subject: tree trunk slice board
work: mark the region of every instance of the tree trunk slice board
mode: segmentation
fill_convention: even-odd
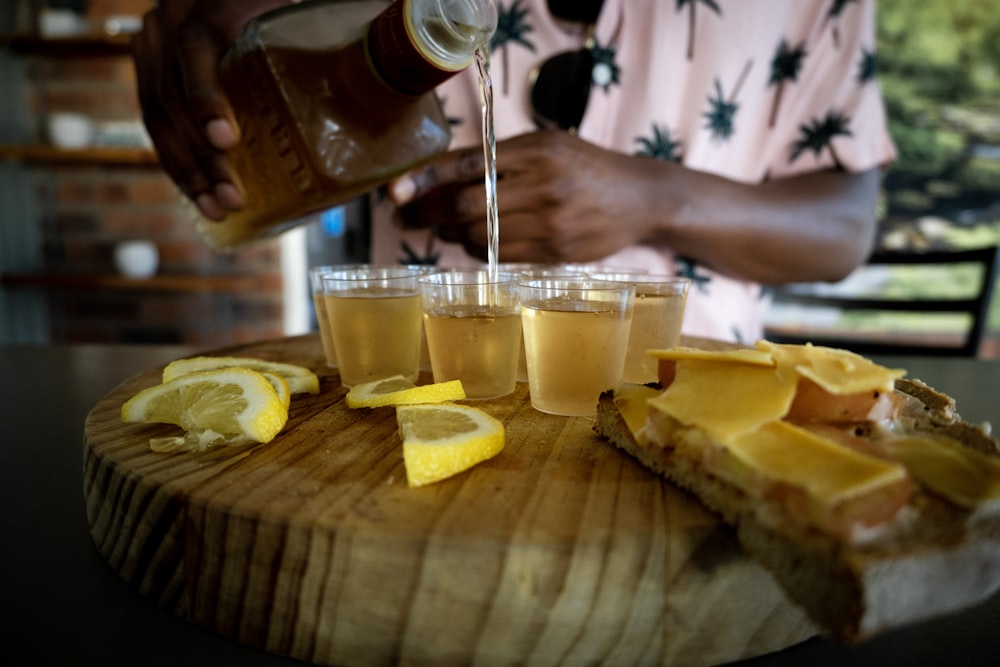
[[[348,409],[335,369],[326,368],[318,336],[308,335],[227,348],[217,354],[251,356],[309,366],[321,377],[320,394],[293,396],[287,427],[269,444],[199,453],[159,454],[149,451],[148,439],[177,433],[175,426],[122,424],[120,405],[140,389],[160,382],[162,367],[152,368],[112,389],[90,412],[85,423],[84,487],[90,532],[101,554],[122,578],[160,606],[235,641],[305,661],[331,665],[436,664],[592,664],[709,665],[776,651],[817,633],[764,569],[740,551],[730,530],[689,497],[595,436],[591,419],[550,416],[531,409],[526,384],[505,398],[475,403],[505,423],[506,447],[498,456],[448,480],[417,489],[407,487],[394,408]]]

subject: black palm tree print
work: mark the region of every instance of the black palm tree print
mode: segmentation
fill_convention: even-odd
[[[490,52],[495,53],[499,48],[503,64],[502,94],[507,95],[509,88],[509,59],[507,47],[509,43],[518,44],[534,53],[536,49],[534,44],[526,35],[534,30],[533,26],[526,21],[529,11],[521,6],[521,0],[513,0],[508,10],[502,2],[498,2],[498,21],[497,28],[490,41]]]
[[[771,63],[771,70],[768,85],[776,88],[769,120],[769,127],[774,127],[776,121],[786,85],[791,82],[796,82],[806,54],[804,42],[794,48],[790,48],[786,40],[782,39]]]
[[[620,85],[621,79],[621,67],[615,62],[616,50],[610,46],[605,47],[597,43],[596,38],[591,50],[593,59],[592,80],[592,85],[598,85],[603,88],[604,92],[608,93],[612,85]]]
[[[676,272],[678,276],[689,278],[694,287],[704,294],[710,292],[709,285],[712,280],[710,275],[703,274],[698,272],[698,264],[689,258],[680,256],[675,258],[675,263],[677,267]]]
[[[859,63],[857,79],[858,83],[862,86],[875,79],[877,64],[877,60],[874,51],[870,51],[862,47],[862,55]]]
[[[454,116],[446,115],[447,122],[450,127],[454,127],[464,124],[464,118]],[[448,98],[444,96],[440,95],[438,96],[441,107],[446,110],[447,106]]]
[[[838,112],[830,110],[823,119],[813,118],[809,124],[800,126],[800,135],[798,140],[794,143],[789,162],[794,162],[804,152],[808,150],[818,157],[823,150],[828,150],[835,165],[838,169],[843,170],[843,166],[832,143],[833,139],[838,136],[852,136],[849,126],[849,118]]]
[[[417,251],[405,240],[401,241],[400,245],[403,255],[399,260],[399,264],[403,265],[426,266],[436,266],[440,257],[440,253],[434,253],[434,241],[437,232],[436,228],[428,231],[423,255]]]
[[[832,23],[832,31],[834,46],[839,48],[840,43],[839,19],[847,5],[857,0],[833,0],[832,6],[824,18],[824,28],[828,23]]]
[[[731,334],[735,342],[740,344],[744,344],[748,343],[743,333],[738,326],[734,324],[731,328]]]
[[[736,113],[739,109],[739,105],[736,101],[740,89],[747,76],[752,65],[752,61],[748,61],[745,66],[735,86],[731,95],[727,98],[724,93],[719,78],[714,79],[716,92],[714,96],[709,97],[709,111],[704,114],[707,121],[706,127],[711,133],[713,139],[720,141],[726,141],[732,136],[735,126],[734,122]]]
[[[636,156],[650,157],[662,161],[679,163],[682,158],[680,151],[680,142],[672,139],[668,126],[661,126],[654,123],[652,127],[652,134],[648,137],[636,137],[635,141],[640,145],[640,149],[636,152]]]
[[[689,9],[689,27],[687,51],[687,60],[692,61],[694,52],[694,41],[696,22],[696,5],[700,2],[720,16],[722,15],[721,9],[715,0],[676,0],[676,10],[679,12],[687,5]]]

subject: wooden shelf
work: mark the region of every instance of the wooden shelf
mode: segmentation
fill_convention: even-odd
[[[8,48],[13,52],[23,54],[34,54],[50,56],[103,56],[130,55],[132,34],[106,35],[100,34],[53,38],[31,33],[21,34],[0,34],[0,47]]]
[[[0,145],[0,159],[31,164],[60,165],[144,166],[158,166],[159,162],[155,151],[145,148],[119,147],[91,147],[76,149],[65,149],[53,146],[39,145]]]
[[[201,275],[158,274],[148,278],[130,278],[115,274],[43,273],[12,273],[0,275],[0,284],[12,288],[36,288],[50,290],[97,290],[163,292],[221,292],[240,293],[269,291],[269,287],[261,276]]]
[[[16,161],[31,164],[58,165],[147,166],[158,166],[158,158],[154,150],[148,147],[94,146],[77,149],[65,149],[46,144],[0,145],[0,160]],[[0,46],[18,54],[34,54],[55,57],[92,56],[121,56],[130,55],[133,35],[129,33],[113,34],[96,33],[63,37],[46,37],[36,33],[0,33]]]

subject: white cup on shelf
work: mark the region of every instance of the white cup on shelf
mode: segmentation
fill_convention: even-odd
[[[157,246],[153,242],[146,240],[130,240],[119,242],[114,248],[114,263],[118,271],[123,275],[130,278],[148,278],[154,275],[158,269],[159,257]]]
[[[46,7],[38,13],[38,29],[41,36],[47,38],[62,38],[79,36],[87,32],[88,26],[86,18],[71,9],[55,8]]]
[[[92,143],[95,131],[95,124],[86,114],[72,112],[53,112],[48,115],[48,133],[51,143],[60,148],[70,149],[87,147]]]
[[[116,14],[105,17],[103,25],[104,32],[109,35],[128,35],[140,32],[142,28],[142,17],[136,15]]]

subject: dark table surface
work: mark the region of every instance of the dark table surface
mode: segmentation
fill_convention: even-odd
[[[188,348],[160,346],[58,346],[0,345],[0,438],[3,457],[0,471],[0,502],[4,541],[0,554],[0,657],[5,665],[187,665],[291,665],[299,662],[251,649],[211,633],[161,609],[129,588],[105,563],[91,541],[85,516],[82,486],[82,437],[85,415],[111,389],[126,378],[164,362],[195,352]],[[1000,598],[999,594],[976,608],[883,635],[859,646],[845,647],[820,638],[740,664],[757,666],[828,665],[1000,665]],[[899,367],[954,397],[965,420],[1000,422],[1000,360],[885,357],[877,361]]]

